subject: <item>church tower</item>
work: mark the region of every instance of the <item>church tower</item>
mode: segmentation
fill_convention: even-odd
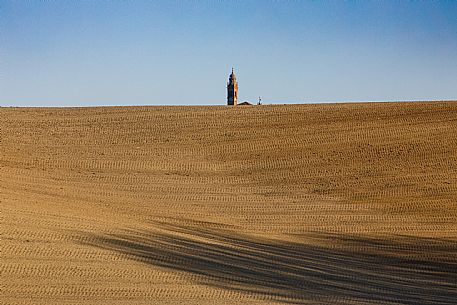
[[[232,72],[229,77],[229,80],[227,84],[227,105],[233,105],[233,106],[237,105],[238,97],[238,83],[237,83],[235,74],[233,69],[232,67]]]

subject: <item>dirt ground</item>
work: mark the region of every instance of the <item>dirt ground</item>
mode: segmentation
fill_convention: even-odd
[[[279,304],[456,304],[457,290],[457,102],[418,102],[414,103],[353,103],[345,104],[182,107],[8,108],[0,108],[1,304],[27,304]]]

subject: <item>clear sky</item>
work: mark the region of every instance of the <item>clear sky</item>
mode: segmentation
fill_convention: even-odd
[[[239,100],[256,102],[260,95],[265,103],[305,103],[351,101],[435,100],[457,99],[457,1],[246,1],[183,1],[10,1],[0,0],[0,106],[166,105],[221,105],[226,103],[226,81],[233,66],[239,82]]]

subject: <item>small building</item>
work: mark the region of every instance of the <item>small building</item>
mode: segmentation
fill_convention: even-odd
[[[237,105],[242,106],[252,106],[252,104],[247,101],[245,101],[239,104]]]

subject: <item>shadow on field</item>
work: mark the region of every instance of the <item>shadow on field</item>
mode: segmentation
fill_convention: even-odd
[[[391,239],[375,239],[333,234],[315,234],[311,239],[313,244],[306,243],[264,239],[238,234],[230,230],[209,228],[195,225],[188,226],[156,223],[150,232],[140,231],[128,231],[119,235],[93,236],[83,239],[91,245],[123,253],[130,258],[144,263],[190,274],[203,284],[256,295],[262,298],[294,304],[314,303],[329,304],[365,304],[370,303],[423,305],[428,304],[457,304],[457,242],[448,240],[415,238],[402,236],[397,236]],[[333,246],[318,246],[319,243]]]

